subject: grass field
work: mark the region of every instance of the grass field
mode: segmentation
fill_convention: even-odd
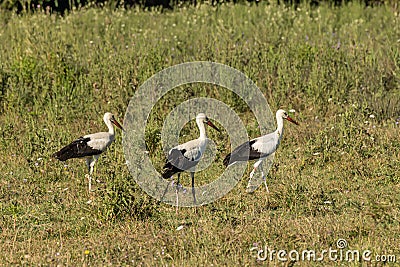
[[[392,6],[365,7],[354,3],[335,9],[324,5],[311,9],[303,5],[297,10],[260,2],[259,6],[225,5],[215,8],[203,6],[167,12],[115,11],[92,9],[75,11],[63,18],[43,13],[21,16],[0,12],[0,162],[0,265],[88,266],[111,265],[176,266],[223,266],[294,265],[298,266],[347,265],[346,261],[289,261],[285,262],[257,260],[252,247],[291,251],[337,249],[337,239],[345,239],[350,250],[370,250],[372,262],[362,262],[363,266],[384,265],[375,256],[386,255],[388,265],[395,265],[393,254],[400,261],[400,9]],[[285,135],[268,176],[269,195],[262,186],[252,194],[245,193],[250,165],[243,179],[229,194],[212,204],[195,208],[180,208],[176,215],[175,208],[153,199],[140,189],[126,167],[120,130],[115,142],[97,164],[95,190],[90,197],[87,191],[86,168],[83,160],[70,160],[66,165],[51,158],[51,154],[80,135],[105,130],[102,115],[109,110],[122,120],[130,99],[140,85],[157,72],[176,64],[198,60],[215,61],[241,70],[259,86],[273,111],[280,108],[297,110],[293,116],[301,125],[285,124]],[[224,88],[194,85],[170,91],[153,110],[148,123],[146,135],[150,157],[160,170],[164,159],[160,137],[163,119],[176,105],[192,97],[209,96],[229,104],[245,122],[250,138],[260,134],[256,120],[241,100]],[[230,150],[229,137],[209,131],[210,136],[218,145],[217,158],[212,168],[197,175],[197,182],[211,180],[223,170],[222,159]],[[198,135],[191,122],[182,132],[182,140],[192,139]],[[361,262],[351,262],[351,266],[361,266]]]

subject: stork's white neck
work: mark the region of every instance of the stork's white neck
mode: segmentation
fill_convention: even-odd
[[[196,119],[196,122],[198,126],[200,133],[200,137],[198,138],[202,139],[206,139],[207,138],[206,133],[205,127],[203,121],[200,119]]]
[[[282,137],[283,133],[283,127],[284,129],[283,125],[284,125],[282,116],[278,116],[278,113],[276,116],[277,124],[277,128],[276,130],[279,136]]]
[[[112,123],[109,119],[105,119],[104,121],[107,126],[109,130],[107,131],[112,135],[114,135],[115,134],[114,127]]]

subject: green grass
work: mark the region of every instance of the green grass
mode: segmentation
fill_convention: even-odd
[[[216,8],[203,6],[164,13],[91,9],[76,11],[63,18],[46,14],[18,16],[0,12],[0,147],[0,257],[2,265],[137,265],[154,266],[232,265],[261,266],[250,250],[254,245],[286,250],[323,249],[335,248],[338,238],[346,238],[350,249],[371,250],[374,254],[395,254],[400,262],[400,125],[395,123],[400,115],[400,11],[390,6],[364,7],[355,3],[334,9],[323,5],[313,9],[303,6],[299,10],[261,3],[257,6],[227,5]],[[175,215],[175,208],[152,199],[139,188],[125,165],[120,130],[115,142],[96,165],[96,177],[103,182],[94,184],[96,190],[91,197],[87,194],[86,168],[83,160],[68,160],[67,166],[51,158],[52,153],[78,136],[105,129],[101,115],[110,110],[122,121],[128,102],[139,86],[158,71],[176,64],[198,60],[207,60],[226,64],[243,72],[259,86],[273,111],[280,108],[297,110],[294,116],[301,126],[286,125],[284,138],[268,175],[269,195],[262,186],[253,194],[244,193],[250,168],[237,187],[223,198],[209,205],[196,208],[182,208]],[[207,85],[195,85],[171,90],[154,108],[146,129],[150,157],[159,170],[165,160],[160,138],[163,119],[175,106],[191,97],[206,96],[216,98],[231,106],[248,126],[249,137],[257,137],[260,133],[251,112],[240,99],[225,89]],[[211,180],[223,171],[222,160],[230,148],[228,137],[208,130],[209,135],[218,145],[216,161],[209,170],[197,175],[198,184]],[[181,140],[186,141],[198,135],[191,122],[183,129]],[[294,265],[309,266],[310,262],[298,262]]]

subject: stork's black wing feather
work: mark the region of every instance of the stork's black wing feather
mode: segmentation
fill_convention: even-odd
[[[103,152],[101,150],[95,149],[89,146],[88,143],[90,141],[90,137],[81,137],[76,140],[74,140],[74,141],[57,152],[53,154],[53,156],[61,161],[65,161],[72,158],[78,158],[96,155],[100,154]]]
[[[228,154],[223,161],[223,164],[226,166],[235,162],[240,161],[248,161],[261,158],[264,154],[254,149],[253,149],[252,145],[258,140],[254,139],[244,143],[236,148],[235,148],[233,152]]]
[[[177,173],[182,171],[187,170],[195,166],[198,162],[199,161],[194,161],[187,158],[183,155],[187,152],[186,151],[185,149],[180,150],[178,149],[171,149],[163,169],[162,177],[166,179],[170,178],[173,175]]]

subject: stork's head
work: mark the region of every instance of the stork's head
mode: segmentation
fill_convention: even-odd
[[[289,116],[285,110],[279,109],[276,113],[276,118],[279,119],[277,118],[282,118],[287,120],[297,125],[299,125],[299,123],[294,120]]]
[[[108,112],[104,114],[103,120],[107,123],[107,121],[109,121],[113,124],[119,128],[124,131],[124,129],[123,128],[115,118],[113,114],[109,112]]]
[[[199,113],[196,117],[196,121],[205,123],[206,124],[210,126],[219,132],[221,131],[208,119],[208,117],[203,113]]]

